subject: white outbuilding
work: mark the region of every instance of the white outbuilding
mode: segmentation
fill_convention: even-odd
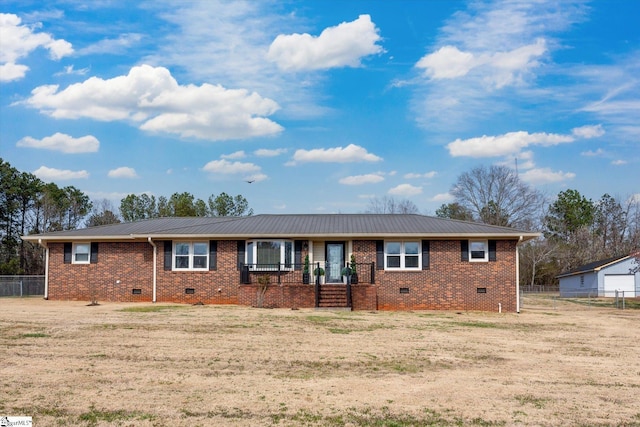
[[[590,263],[558,275],[560,295],[562,297],[613,297],[618,296],[628,298],[640,297],[640,273],[636,257],[628,255],[611,258]]]

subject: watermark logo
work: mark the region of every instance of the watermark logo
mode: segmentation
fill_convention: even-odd
[[[15,416],[0,416],[0,427],[13,427],[32,426],[32,417],[28,417],[22,416],[19,417]]]

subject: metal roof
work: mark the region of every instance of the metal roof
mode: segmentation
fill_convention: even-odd
[[[575,275],[589,273],[593,272],[598,271],[608,266],[630,258],[630,255],[624,255],[622,256],[618,256],[605,259],[589,263],[576,268],[566,272],[564,272],[556,276],[556,278],[560,278]]]
[[[86,240],[112,240],[150,238],[156,239],[185,237],[198,238],[219,238],[224,239],[272,237],[289,238],[336,237],[364,238],[400,236],[453,238],[458,237],[485,237],[508,238],[528,240],[537,237],[540,233],[518,230],[512,228],[412,214],[291,214],[277,215],[265,214],[242,217],[182,217],[160,218],[134,222],[24,236],[25,240],[61,241],[73,239]]]

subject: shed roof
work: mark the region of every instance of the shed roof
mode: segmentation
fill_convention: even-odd
[[[73,239],[84,240],[112,240],[150,238],[154,239],[187,237],[192,238],[219,238],[223,239],[246,238],[308,238],[319,237],[380,238],[396,236],[435,238],[449,238],[472,237],[520,239],[527,240],[537,237],[539,233],[517,230],[512,228],[412,214],[291,214],[277,215],[266,214],[242,217],[179,217],[161,218],[125,223],[24,236],[24,240],[61,241]]]
[[[618,256],[592,262],[560,274],[555,277],[560,278],[575,275],[596,272],[604,268],[630,258],[630,255],[626,255],[622,256]]]

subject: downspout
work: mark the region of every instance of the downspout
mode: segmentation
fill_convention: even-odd
[[[44,293],[44,297],[43,297],[46,301],[48,298],[48,282],[49,274],[48,276],[49,268],[49,249],[47,245],[46,241],[44,241],[40,238],[39,240],[38,238],[38,244],[44,248],[45,248],[45,276]]]
[[[152,290],[153,288],[152,295],[152,302],[154,303],[156,302],[157,280],[157,246],[153,241],[151,237],[148,237],[148,242],[153,248],[153,279]]]
[[[520,302],[519,281],[520,276],[519,261],[519,246],[520,244],[523,240],[523,236],[520,236],[518,241],[516,245],[516,311],[519,315],[520,311]]]

